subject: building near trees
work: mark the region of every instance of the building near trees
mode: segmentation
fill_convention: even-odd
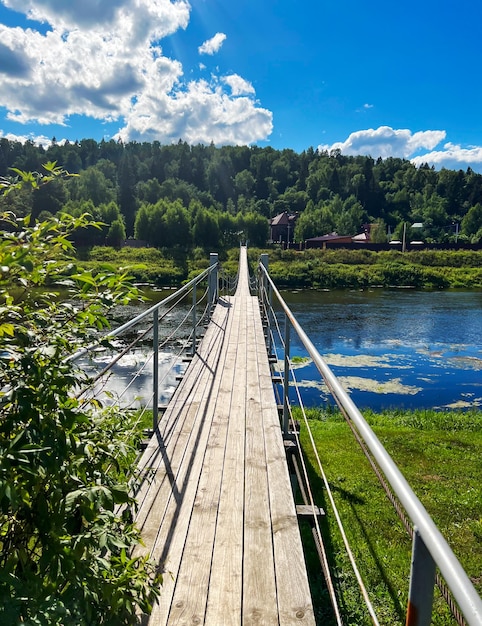
[[[277,243],[293,243],[294,239],[294,233],[297,217],[298,219],[298,214],[285,211],[277,215],[270,220],[270,241]]]

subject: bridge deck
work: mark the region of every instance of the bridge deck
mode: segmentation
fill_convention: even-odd
[[[188,368],[140,462],[146,476],[138,496],[140,506],[137,519],[147,550],[162,564],[165,572],[160,601],[146,622],[149,626],[169,624],[203,624],[214,626],[264,624],[269,625],[314,624],[313,611],[295,510],[257,300],[249,292],[246,250],[241,249],[240,278],[235,296],[219,299],[211,322],[195,356]]]

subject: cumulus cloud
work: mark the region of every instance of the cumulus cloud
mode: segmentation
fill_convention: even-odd
[[[207,40],[198,48],[199,54],[204,54],[213,55],[218,52],[224,42],[226,38],[226,34],[217,32],[211,39]]]
[[[446,136],[445,131],[433,130],[421,131],[414,133],[407,129],[396,129],[386,126],[382,126],[376,129],[359,130],[353,133],[343,142],[337,142],[331,145],[320,145],[318,150],[334,150],[339,149],[343,154],[352,155],[364,154],[377,158],[397,157],[408,158],[421,149],[432,149],[440,143]]]
[[[6,108],[8,119],[19,123],[62,124],[67,126],[71,115],[85,115],[98,120],[119,121],[119,136],[125,140],[135,139],[168,141],[182,138],[188,141],[213,141],[217,143],[248,143],[267,138],[272,129],[272,113],[258,106],[251,83],[234,74],[223,78],[213,77],[211,82],[199,81],[189,82],[184,79],[184,67],[176,60],[163,56],[160,39],[188,26],[191,8],[187,0],[86,0],[68,3],[63,0],[2,0],[5,5],[49,25],[49,29],[43,33],[31,28],[10,27],[0,24],[0,73],[2,81],[0,105]],[[214,54],[221,46],[227,35],[218,33],[201,46],[204,54]]]
[[[12,133],[4,133],[0,128],[0,137],[1,137],[13,142],[17,141],[23,144],[29,141],[33,143],[38,146],[42,146],[47,147],[51,145],[52,141],[51,139],[43,135],[35,135],[31,134],[25,135],[26,134],[20,135]],[[64,139],[56,142],[59,144],[63,144],[67,141]]]
[[[439,169],[443,167],[450,169],[465,169],[469,166],[476,171],[482,172],[482,147],[474,146],[465,148],[448,142],[436,151],[435,149],[446,137],[446,130],[430,130],[413,132],[407,129],[394,129],[387,126],[383,126],[376,129],[359,130],[353,133],[343,142],[336,142],[330,145],[321,145],[317,148],[324,151],[339,150],[344,154],[351,155],[369,155],[375,158],[396,157],[410,159],[412,163],[418,166],[426,163]]]
[[[231,89],[232,95],[237,96],[241,95],[254,94],[255,91],[251,83],[247,81],[238,75],[236,73],[232,75],[226,76],[222,79],[224,83],[228,85]]]
[[[231,98],[223,92],[220,85],[216,86],[206,81],[193,81],[188,84],[187,90],[179,91],[173,99],[166,96],[158,97],[154,103],[147,90],[143,93],[134,106],[134,114],[130,116],[128,123],[119,133],[119,138],[152,141],[160,131],[167,141],[172,141],[180,137],[191,144],[202,143],[237,143],[246,144],[253,143],[258,137],[270,135],[272,128],[272,113],[263,108],[255,107],[252,99],[245,97]]]
[[[30,69],[24,58],[23,51],[18,49],[8,47],[2,43],[0,43],[0,73],[9,76],[13,76],[24,77],[28,75],[30,71]]]
[[[450,169],[465,169],[469,167],[479,172],[482,172],[482,147],[478,147],[462,148],[462,146],[446,143],[443,150],[434,151],[414,157],[411,161],[418,166],[427,163],[430,165],[434,165],[437,169],[443,167]]]
[[[152,19],[160,30],[162,36],[176,31],[179,26],[179,20],[183,21],[188,19],[190,7],[187,0],[179,0],[172,2],[168,0],[82,0],[82,2],[65,2],[65,0],[3,0],[4,4],[11,9],[25,14],[32,20],[50,24],[54,30],[72,30],[78,28],[89,28],[101,29],[117,22],[120,26],[123,19],[129,16],[132,12],[136,12],[136,24],[141,25],[148,19]]]

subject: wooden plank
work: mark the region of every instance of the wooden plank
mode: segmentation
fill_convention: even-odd
[[[223,329],[226,323],[225,316],[225,309],[220,308],[213,317],[214,324],[211,326],[210,331],[205,337],[203,344],[203,359],[197,354],[186,371],[184,379],[181,384],[177,387],[169,404],[165,411],[160,429],[162,433],[164,448],[167,444],[171,433],[173,429],[173,425],[181,414],[182,408],[191,400],[194,389],[199,383],[199,379],[205,367],[205,355],[210,354],[218,346],[222,336]],[[138,468],[142,471],[144,467],[151,468],[154,462],[154,458],[159,449],[159,445],[158,438],[154,436],[151,440],[150,444],[138,463]]]
[[[232,376],[233,383],[223,472],[212,564],[211,576],[205,624],[223,624],[223,626],[237,626],[241,623],[243,530],[244,486],[244,467],[247,351],[246,346],[246,317],[243,313],[241,303],[236,298],[234,324],[229,340],[229,347],[236,355]],[[236,323],[238,327],[235,333]]]
[[[233,326],[234,313],[232,310],[224,344],[224,349],[213,388],[217,390],[208,406],[213,415],[203,463],[180,567],[173,597],[169,620],[170,624],[203,623],[210,583],[211,566],[218,513],[229,417],[235,369],[237,345],[230,342],[230,334],[237,331]]]
[[[197,363],[192,363],[192,371],[183,382],[183,387],[176,396],[172,405],[169,409],[169,418],[162,424],[163,430],[162,434],[155,433],[141,460],[141,465],[148,478],[143,482],[144,491],[138,495],[139,509],[136,519],[138,525],[142,532],[143,539],[147,551],[155,540],[155,534],[161,518],[157,502],[162,502],[159,496],[160,490],[167,490],[166,500],[176,488],[178,471],[187,448],[188,442],[197,430],[193,426],[200,417],[201,405],[203,398],[212,383],[212,370],[218,358],[223,339],[223,323],[218,326],[214,324],[212,334],[206,343],[206,355],[197,357]],[[157,508],[156,516],[152,514],[153,505]]]
[[[181,474],[186,472],[185,466],[189,466],[189,478],[185,483],[185,488],[182,494],[182,498],[174,507],[171,501],[165,523],[160,528],[153,553],[155,558],[166,558],[170,576],[166,577],[162,588],[160,602],[155,606],[149,621],[150,625],[176,624],[178,611],[184,606],[176,606],[173,599],[177,586],[183,584],[180,569],[183,564],[186,568],[191,564],[188,558],[184,556],[184,551],[193,513],[193,509],[203,466],[213,413],[210,398],[216,398],[219,388],[220,377],[215,375],[222,370],[219,361],[212,370],[213,376],[212,385],[203,400],[203,419],[202,428],[196,442],[195,448],[189,450],[186,455],[188,462],[183,464]],[[178,624],[184,622],[183,615],[180,615]]]
[[[272,520],[274,553],[280,624],[293,624],[314,625],[315,621],[294,500],[291,489],[291,485],[275,399],[273,390],[264,339],[259,324],[257,328],[256,345],[257,350],[263,419],[268,461],[267,466],[268,481],[270,485],[269,497]],[[253,315],[259,314],[256,303],[253,303]]]
[[[166,466],[167,473],[171,472],[169,480],[164,480],[156,492],[148,518],[143,529],[143,538],[146,532],[146,523],[149,528],[149,544],[145,547],[150,549],[152,558],[165,564],[166,573],[162,587],[160,602],[155,606],[148,624],[166,624],[176,583],[181,557],[195,496],[195,488],[198,482],[204,458],[204,451],[209,432],[209,415],[207,409],[208,399],[215,390],[213,386],[220,356],[210,345],[209,355],[199,354],[204,363],[200,380],[204,380],[204,386],[200,383],[193,389],[194,395],[190,403],[185,405],[185,409],[190,416],[190,420],[179,420],[177,425],[182,431],[171,440],[176,442],[175,450],[177,458],[170,457],[171,468]]]
[[[254,348],[255,344],[255,333],[251,306],[248,310],[248,328],[247,332],[249,351],[248,361],[250,366],[247,373],[246,452],[245,497],[245,528],[243,609],[242,624],[246,626],[263,624],[270,625],[278,623],[278,613],[276,603],[276,586],[273,553],[272,536],[264,438],[264,425],[262,420],[258,365]]]

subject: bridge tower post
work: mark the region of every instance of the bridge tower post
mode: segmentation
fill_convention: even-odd
[[[195,357],[194,356],[196,352],[196,343],[197,339],[196,335],[197,319],[196,305],[197,307],[197,285],[195,282],[193,286],[192,297],[192,339],[191,356]]]

